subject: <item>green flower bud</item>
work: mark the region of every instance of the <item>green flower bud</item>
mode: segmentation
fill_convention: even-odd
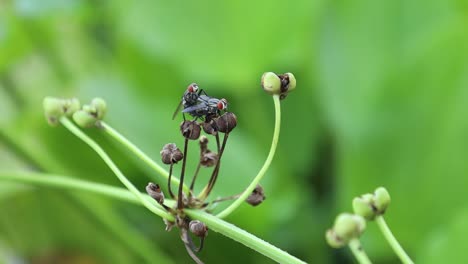
[[[383,214],[385,212],[389,205],[391,201],[390,195],[389,194],[387,190],[383,187],[380,187],[376,189],[374,193],[374,205],[377,210],[378,210],[379,214]]]
[[[287,77],[289,80],[289,84],[287,86],[287,92],[291,92],[291,91],[295,90],[296,86],[296,80],[293,74],[291,73],[285,73],[284,76],[288,76]]]
[[[267,72],[262,75],[261,82],[261,84],[263,88],[267,93],[272,94],[280,94],[281,92],[281,81],[280,79],[275,73],[271,72]]]
[[[333,229],[328,229],[325,235],[327,243],[333,248],[340,248],[346,245],[346,243],[339,237],[338,237]]]
[[[97,118],[101,120],[105,115],[107,111],[107,105],[105,101],[101,98],[95,98],[91,101],[91,105],[95,108],[95,111]]]
[[[65,114],[65,100],[53,97],[45,97],[43,100],[43,107],[45,116],[47,120],[50,125],[56,125],[58,124],[58,120],[61,116]]]
[[[353,238],[357,238],[362,234],[365,229],[366,225],[366,221],[362,216],[346,213],[342,213],[336,218],[333,229],[338,237],[347,243]]]
[[[67,116],[71,117],[75,112],[79,110],[81,106],[80,102],[77,98],[73,98],[71,99],[65,100],[65,112]]]
[[[353,209],[355,214],[363,217],[367,220],[372,220],[376,217],[376,213],[373,207],[373,202],[374,196],[371,194],[364,194],[363,196],[357,197],[353,199]]]
[[[78,110],[80,111],[76,111],[73,115],[73,119],[80,127],[84,127],[85,128],[94,126],[98,120],[98,119],[87,111],[85,110]],[[86,106],[82,107],[85,108],[85,107]]]

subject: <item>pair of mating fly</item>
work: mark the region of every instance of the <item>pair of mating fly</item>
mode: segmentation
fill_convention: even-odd
[[[174,216],[175,222],[165,222],[169,231],[174,225],[180,229],[180,235],[189,255],[193,258],[196,263],[203,263],[194,253],[202,251],[204,240],[207,234],[208,230],[205,224],[197,220],[190,219],[184,212],[184,208],[208,210],[210,206],[227,199],[218,199],[207,203],[206,200],[213,188],[219,175],[221,160],[230,132],[234,129],[237,123],[237,117],[232,113],[228,112],[224,112],[227,108],[227,103],[226,99],[218,99],[209,96],[193,82],[187,88],[183,95],[180,103],[174,114],[173,120],[183,107],[182,114],[187,113],[195,118],[192,120],[186,120],[184,114],[184,120],[180,126],[180,130],[185,140],[182,152],[174,143],[166,144],[160,153],[163,163],[169,165],[168,190],[170,197],[176,201],[176,206],[172,208],[164,204],[164,196],[158,184],[149,183],[146,189],[148,194],[152,197],[170,213]],[[184,181],[186,170],[186,164],[189,140],[198,140],[200,148],[199,162],[192,177],[192,180],[189,188],[184,190]],[[199,194],[195,194],[194,187],[198,174],[202,167],[206,168],[213,167],[210,178],[203,189]],[[180,181],[177,193],[174,193],[171,188],[173,166],[182,160],[182,167],[180,177]],[[208,149],[208,138],[205,136],[200,136],[202,128],[207,135],[211,135],[215,137],[217,145],[216,151],[212,151]],[[201,239],[198,248],[190,237],[190,232]],[[225,134],[221,144],[220,134]]]
[[[183,95],[182,99],[173,115],[172,119],[174,119],[183,106],[182,112],[192,115],[195,119],[199,118],[203,120],[204,119],[208,121],[213,118],[219,116],[221,111],[227,109],[228,104],[226,99],[219,99],[208,96],[204,90],[199,88],[196,83],[191,83],[187,88]],[[184,119],[185,121],[185,114]]]

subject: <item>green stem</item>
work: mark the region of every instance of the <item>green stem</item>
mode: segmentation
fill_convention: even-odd
[[[64,188],[70,189],[74,191],[86,191],[99,194],[120,200],[137,204],[141,204],[140,199],[127,190],[122,188],[109,186],[75,179],[52,175],[26,172],[20,172],[8,173],[4,172],[0,174],[0,180],[5,180],[15,182],[19,182]],[[204,222],[210,229],[245,245],[279,263],[303,264],[304,262],[284,251],[253,235],[241,229],[214,216],[199,210],[191,210],[185,209],[186,214],[192,218]],[[149,202],[151,201],[149,196],[139,193]],[[156,203],[153,199],[151,206],[156,206]]]
[[[91,147],[103,160],[125,186],[128,190],[134,194],[141,203],[141,204],[154,213],[161,217],[170,220],[174,220],[173,216],[162,209],[154,206],[147,200],[144,197],[141,193],[125,176],[118,168],[115,164],[103,149],[93,140],[85,134],[73,124],[70,120],[65,117],[61,117],[60,121],[63,125],[65,127],[71,132]]]
[[[163,167],[158,164],[147,155],[140,149],[132,143],[121,134],[105,122],[101,121],[100,125],[105,132],[132,152],[140,159],[150,167],[165,178],[166,180],[169,178],[169,174]],[[172,177],[171,182],[178,186],[180,182],[177,178]],[[189,191],[188,187],[184,185],[184,191]]]
[[[273,95],[273,99],[275,108],[275,124],[273,136],[272,143],[269,153],[266,160],[264,164],[258,173],[250,184],[245,190],[240,197],[236,200],[228,207],[218,214],[217,213],[217,217],[222,218],[226,217],[236,209],[243,203],[256,187],[265,174],[270,165],[272,161],[277,147],[280,131],[281,115],[280,100],[278,95]]]
[[[386,223],[382,215],[380,215],[375,218],[376,222],[381,231],[386,239],[389,243],[393,250],[400,259],[404,264],[412,264],[414,263],[401,246],[395,237]]]
[[[372,263],[363,249],[360,242],[358,238],[353,238],[349,243],[348,245],[350,248],[353,254],[356,258],[360,264],[370,264]]]

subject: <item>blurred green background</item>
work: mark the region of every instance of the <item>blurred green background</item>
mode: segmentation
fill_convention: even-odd
[[[97,155],[65,129],[48,127],[43,116],[41,103],[44,96],[77,97],[86,102],[96,95],[105,98],[109,106],[107,121],[156,160],[164,143],[182,143],[177,124],[171,117],[186,86],[195,81],[212,96],[227,98],[238,119],[238,127],[231,136],[213,197],[235,194],[245,187],[262,165],[270,145],[274,118],[272,100],[259,87],[260,75],[265,71],[294,72],[298,83],[296,91],[283,101],[283,123],[277,155],[263,182],[268,200],[255,209],[245,204],[227,220],[310,263],[355,263],[347,249],[333,250],[325,245],[324,234],[338,212],[351,210],[351,198],[384,185],[390,191],[393,201],[385,217],[403,246],[418,263],[468,263],[465,251],[468,231],[468,2],[463,0],[395,1],[261,1],[166,1],[0,0],[0,170],[45,172],[121,186]],[[177,231],[165,232],[163,221],[143,208],[88,194],[0,182],[0,263],[191,263]],[[273,263],[268,258],[212,231],[200,256],[206,263]],[[132,181],[142,190],[148,181],[160,178],[110,139],[93,129],[87,133],[100,142]],[[399,263],[374,224],[370,224],[362,239],[369,256],[377,263]]]

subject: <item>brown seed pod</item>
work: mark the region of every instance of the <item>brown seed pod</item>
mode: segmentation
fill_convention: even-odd
[[[263,187],[262,187],[259,185],[257,185],[253,191],[246,200],[246,202],[253,206],[256,206],[262,203],[266,198]]]
[[[213,120],[208,121],[210,122],[206,121],[202,123],[202,127],[205,133],[210,134],[216,136],[218,132],[217,129],[216,125],[213,121]]]
[[[177,147],[174,143],[169,143],[165,145],[164,145],[163,149],[160,152],[163,164],[175,164],[183,158],[183,154]]]
[[[198,220],[191,220],[189,224],[189,230],[195,235],[202,238],[206,237],[208,234],[208,229],[206,225],[202,222]]]
[[[183,136],[188,139],[195,140],[199,138],[201,132],[201,128],[199,124],[195,121],[190,121],[186,120],[182,122],[180,126],[180,130]]]
[[[237,123],[237,118],[235,114],[231,112],[227,112],[220,116],[219,118],[215,119],[216,126],[218,131],[224,133],[229,133],[236,127]]]
[[[202,153],[200,164],[205,167],[211,167],[215,165],[218,161],[218,154],[207,150],[206,152]]]
[[[148,194],[160,204],[163,204],[164,202],[164,195],[161,190],[159,185],[151,182],[146,186],[146,190]]]

